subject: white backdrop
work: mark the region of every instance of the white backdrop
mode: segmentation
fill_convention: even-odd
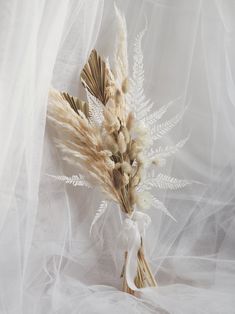
[[[60,153],[53,142],[53,132],[46,124],[47,94],[50,86],[84,97],[80,84],[79,74],[92,48],[96,47],[102,56],[112,55],[116,27],[112,0],[47,0],[1,1],[0,7],[0,193],[0,314],[85,313],[208,313],[234,313],[235,303],[233,299],[235,284],[235,223],[234,219],[235,163],[235,62],[233,57],[235,50],[235,2],[231,0],[117,0],[117,5],[125,14],[128,28],[129,54],[131,60],[133,38],[144,28],[146,17],[149,25],[143,41],[146,95],[155,101],[156,108],[173,99],[180,98],[169,113],[169,117],[188,106],[182,122],[169,136],[167,143],[174,142],[190,134],[190,138],[181,152],[171,159],[164,171],[174,176],[202,182],[176,192],[159,192],[158,196],[163,200],[177,221],[176,223],[156,210],[148,210],[152,223],[147,235],[147,253],[159,285],[156,289],[143,291],[142,300],[120,292],[120,274],[122,263],[122,253],[115,244],[120,225],[117,208],[110,206],[108,212],[96,228],[93,237],[89,237],[89,227],[100,199],[99,193],[69,186],[55,180],[47,175],[75,175],[77,170],[63,162]]]

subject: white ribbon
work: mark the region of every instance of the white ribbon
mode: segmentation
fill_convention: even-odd
[[[135,286],[134,280],[136,276],[137,270],[137,255],[139,250],[141,246],[141,238],[144,238],[146,228],[148,227],[151,222],[151,218],[146,214],[139,211],[134,211],[132,215],[127,217],[124,221],[122,227],[119,237],[122,246],[124,250],[128,253],[126,263],[125,270],[126,280],[129,287],[130,288],[135,291],[140,290]]]

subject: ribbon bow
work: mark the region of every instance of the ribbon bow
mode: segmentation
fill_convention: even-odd
[[[143,238],[145,234],[145,231],[151,222],[151,218],[146,214],[139,211],[134,211],[132,215],[127,217],[124,221],[122,227],[119,237],[121,245],[127,253],[127,257],[125,269],[126,280],[129,287],[130,288],[135,291],[140,290],[136,286],[134,281],[137,271],[137,255],[139,250],[141,246],[141,238]]]

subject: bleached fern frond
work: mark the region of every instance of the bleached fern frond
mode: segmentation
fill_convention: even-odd
[[[151,149],[148,154],[149,159],[150,158],[154,158],[155,157],[158,159],[164,159],[173,155],[179,151],[179,149],[183,147],[188,140],[189,138],[189,136],[184,139],[181,140],[175,145],[168,146],[164,147],[160,146],[156,149]]]
[[[89,105],[90,117],[90,121],[95,125],[100,126],[102,123],[104,118],[103,117],[103,104],[96,98],[91,94],[89,92],[87,88],[85,89],[86,93],[87,99]]]
[[[128,97],[129,102],[130,100],[130,105],[133,110],[136,114],[141,111],[141,110],[146,109],[149,104],[149,102],[146,98],[144,94],[143,86],[144,80],[144,73],[143,56],[142,49],[141,45],[142,39],[146,31],[146,26],[145,29],[140,32],[136,37],[134,42],[133,53],[133,62],[132,77],[130,81],[130,91]]]
[[[86,181],[82,175],[78,176],[79,175],[74,175],[70,177],[66,176],[62,176],[48,175],[49,176],[57,180],[65,182],[66,184],[70,184],[74,186],[84,186],[90,188],[91,188],[91,185]]]
[[[145,121],[146,125],[150,126],[152,125],[162,118],[163,116],[167,111],[175,102],[175,100],[174,100],[164,105],[159,109],[152,113],[148,115],[146,115]]]
[[[176,219],[173,217],[169,211],[161,201],[156,198],[152,195],[151,196],[151,202],[154,208],[155,207],[157,209],[161,210],[161,211],[172,219],[176,222]]]
[[[115,70],[117,79],[119,83],[120,86],[124,80],[128,77],[128,66],[127,45],[127,30],[125,17],[123,16],[115,4],[115,11],[117,19],[118,27],[118,38],[116,41],[115,62]]]
[[[152,138],[153,140],[157,140],[161,138],[175,127],[181,120],[184,114],[185,110],[183,112],[176,115],[172,118],[171,119],[164,122],[156,126],[153,126],[151,130]]]
[[[103,214],[106,212],[108,203],[106,202],[108,201],[104,200],[100,203],[100,205],[97,210],[94,218],[91,224],[90,229],[90,235],[92,232],[92,230],[94,226]]]
[[[151,111],[153,107],[154,103],[152,101],[148,100],[147,100],[141,105],[143,105],[143,109],[137,111],[136,114],[136,118],[138,121],[142,121],[142,122],[146,123],[146,117],[149,115],[151,115]]]
[[[175,190],[180,189],[192,183],[192,182],[187,180],[179,179],[163,174],[159,173],[156,177],[151,177],[153,176],[146,177],[143,187],[144,189],[149,190],[153,188],[166,189]]]

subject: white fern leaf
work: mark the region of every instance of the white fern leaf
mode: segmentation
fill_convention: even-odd
[[[181,120],[184,114],[185,110],[183,112],[176,115],[172,118],[171,119],[164,122],[156,126],[153,126],[151,130],[152,138],[153,140],[157,140],[161,138],[175,127]]]
[[[82,175],[74,175],[70,177],[66,176],[62,176],[48,175],[49,176],[57,180],[65,182],[66,184],[70,184],[74,186],[84,186],[86,187],[91,188],[91,185],[86,181]]]
[[[133,60],[132,79],[131,77],[130,84],[130,91],[127,97],[127,98],[130,102],[130,106],[133,111],[138,115],[138,113],[148,108],[149,102],[146,98],[144,94],[143,86],[144,80],[144,73],[143,56],[142,49],[141,45],[142,39],[146,31],[146,26],[145,29],[140,32],[136,37],[134,43],[133,56],[134,54]]]
[[[164,174],[159,173],[156,177],[147,177],[143,185],[143,188],[147,190],[154,188],[165,189],[175,190],[180,189],[192,183],[192,182],[187,180],[174,178]]]
[[[152,204],[155,208],[160,210],[176,222],[177,222],[176,220],[171,214],[168,210],[163,203],[153,196],[152,197]]]
[[[94,218],[91,224],[90,229],[90,235],[92,232],[92,230],[94,226],[103,214],[106,212],[108,203],[106,202],[108,201],[103,200],[100,204],[97,210]]]
[[[89,105],[90,115],[90,119],[91,123],[92,123],[99,126],[102,124],[103,120],[103,105],[99,100],[89,93],[88,88],[85,88],[87,100]],[[84,86],[86,85],[84,81],[83,82]]]
[[[168,146],[164,147],[160,146],[156,149],[155,150],[151,149],[148,154],[148,157],[151,158],[156,157],[157,160],[162,159],[166,159],[166,158],[171,156],[178,152],[185,144],[188,141],[189,137],[189,136],[184,139],[181,140],[175,145]]]
[[[155,123],[163,117],[163,116],[172,105],[173,104],[175,103],[175,100],[174,100],[164,105],[159,109],[152,113],[148,115],[146,115],[145,119],[145,123],[149,126],[153,125]]]
[[[145,102],[144,100],[143,107],[144,105],[143,109],[139,110],[136,112],[136,116],[137,120],[142,121],[145,123],[146,123],[146,117],[149,115],[147,114],[151,115],[150,113],[153,107],[154,103],[149,100],[146,100]]]

